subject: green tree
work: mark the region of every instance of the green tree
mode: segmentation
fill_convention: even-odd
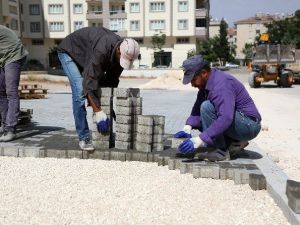
[[[252,51],[253,47],[253,44],[251,43],[246,43],[242,51],[242,52],[245,56],[245,61],[248,66],[248,63],[252,60],[253,50]]]
[[[222,19],[220,24],[220,28],[219,41],[216,45],[215,48],[216,54],[224,66],[226,62],[227,61],[231,61],[230,47],[227,38],[227,32],[228,26],[224,19]]]
[[[165,43],[166,39],[166,35],[161,33],[160,34],[156,34],[151,38],[151,42],[153,46],[154,51],[158,50],[157,54],[158,54],[159,56],[160,66],[162,61],[161,58],[161,52],[163,51],[162,48],[162,47]]]

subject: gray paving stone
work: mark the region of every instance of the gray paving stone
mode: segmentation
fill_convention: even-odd
[[[152,145],[150,144],[144,143],[137,141],[136,140],[134,147],[135,150],[142,152],[151,152],[152,150]]]
[[[149,126],[139,125],[138,123],[137,127],[137,131],[138,133],[147,134],[159,134],[164,135],[164,126],[162,125],[154,126],[154,129],[153,126]]]
[[[141,153],[140,156],[140,161],[143,162],[148,162],[148,153]]]
[[[162,143],[164,140],[164,136],[161,134],[155,134],[153,135],[149,134],[137,133],[136,140],[143,143],[149,143],[147,144],[156,143]]]
[[[152,153],[147,153],[148,158],[148,162],[155,162],[154,159],[154,155],[156,154]]]
[[[192,174],[195,179],[201,178],[201,167],[199,166],[194,165],[193,167],[193,171]]]
[[[138,115],[137,117],[137,121],[138,125],[153,126],[154,124],[153,116],[145,115]]]
[[[136,98],[140,97],[140,89],[136,88],[115,88],[114,91],[114,96],[116,96],[118,98],[123,98],[134,97],[138,97]]]
[[[159,158],[159,154],[154,154],[153,157],[153,162],[157,162],[158,164]]]
[[[181,162],[180,165],[180,173],[182,174],[191,173],[192,175],[193,169],[193,163],[189,163]]]
[[[46,156],[46,150],[44,149],[40,149],[39,152],[39,158],[45,158]]]
[[[67,155],[65,150],[48,149],[47,149],[46,152],[46,153],[45,157],[54,158],[66,158]]]
[[[162,143],[153,143],[152,146],[152,151],[156,151],[159,152],[164,150],[164,144]]]
[[[141,159],[141,154],[143,153],[137,152],[132,152],[132,161],[140,161]]]
[[[19,149],[16,145],[16,147],[12,146],[4,146],[6,147],[2,147],[1,154],[1,156],[7,156],[14,157],[18,157],[19,153]]]
[[[249,186],[250,186],[252,190],[265,190],[267,185],[265,176],[261,174],[250,173],[249,176]]]
[[[104,158],[105,153],[104,151],[100,151],[94,150],[96,151],[90,152],[88,154],[88,158],[91,159],[99,159],[103,160]]]
[[[249,184],[249,171],[248,171],[245,169],[234,169],[234,183],[238,185],[243,184]]]
[[[164,157],[162,156],[158,156],[158,166],[164,166]]]
[[[154,122],[154,124],[155,126],[160,125],[165,125],[165,116],[157,115],[152,115]]]
[[[175,170],[176,169],[175,166],[176,159],[169,159],[168,162],[168,169],[171,170]]]
[[[286,185],[286,194],[288,198],[290,197],[290,193],[292,192],[296,192],[300,193],[300,182],[299,182],[292,180],[288,179],[290,180],[287,180]]]
[[[116,106],[131,107],[135,106],[136,107],[142,107],[142,99],[141,97],[137,98],[133,97],[128,97],[130,98],[116,98]]]
[[[137,129],[135,125],[129,124],[117,124],[116,123],[115,128],[116,133],[133,133],[131,132],[135,133]]]
[[[126,161],[126,153],[124,152],[111,151],[110,155],[111,159],[111,160]]]
[[[38,148],[19,148],[19,157],[30,157],[39,158],[40,156],[40,152]]]
[[[117,115],[116,118],[116,123],[119,124],[130,124],[137,123],[137,116],[135,115],[125,116],[127,115]]]
[[[180,170],[181,162],[182,164],[182,159],[176,159],[175,162],[175,169]]]
[[[98,91],[98,97],[108,97],[112,96],[113,90],[112,88],[99,88]]]
[[[176,148],[177,149],[180,144],[185,140],[189,138],[172,138],[172,141],[171,148]]]
[[[116,106],[115,111],[115,112],[117,116],[120,115],[128,115],[126,116],[135,115],[141,115],[142,113],[142,107],[128,107]]]
[[[300,214],[300,192],[292,191],[289,194],[288,202],[288,206],[292,209],[294,213],[299,214]]]
[[[105,106],[106,106],[110,107],[111,105],[111,97],[101,97],[100,100],[100,104],[101,108]]]
[[[102,106],[101,109],[107,116],[110,120],[110,117],[109,116],[111,112],[111,108],[108,106]]]
[[[124,150],[128,150],[132,149],[132,143],[130,142],[116,141],[115,142],[115,148]]]
[[[204,178],[220,179],[219,166],[217,165],[207,165],[203,166],[200,166],[201,170],[200,168],[201,173],[201,177]]]
[[[107,141],[100,141],[96,140],[98,141],[93,140],[92,143],[93,147],[94,145],[95,150],[108,149],[109,149],[110,144],[109,140]]]
[[[111,152],[109,151],[104,151],[104,158],[102,159],[107,160],[111,160],[111,155],[110,157]]]
[[[126,161],[133,161],[132,158],[132,156],[133,152],[131,151],[125,151],[125,155]]]
[[[83,151],[81,150],[68,150],[64,151],[66,152],[66,158],[75,158],[82,159],[83,157]]]
[[[136,133],[132,134],[133,133],[124,133],[116,132],[115,137],[115,138],[117,141],[128,142],[133,142],[136,138]]]

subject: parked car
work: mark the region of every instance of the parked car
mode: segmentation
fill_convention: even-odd
[[[240,66],[241,65],[230,63],[226,63],[226,65],[225,66],[229,68],[239,68]]]

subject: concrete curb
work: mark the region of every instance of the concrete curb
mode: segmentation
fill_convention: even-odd
[[[176,154],[177,150],[172,148],[159,152],[141,152],[130,150],[129,151],[120,149],[112,148],[108,150],[89,152],[78,150],[65,150],[29,148],[19,147],[0,147],[0,156],[21,157],[28,157],[45,158],[47,157],[56,158],[98,159],[106,160],[129,161],[155,162],[160,166],[167,166],[171,170],[179,170],[181,174],[190,174],[195,178],[207,178],[224,180],[227,179],[233,180],[235,184],[248,184],[254,190],[259,190],[266,189],[277,204],[281,209],[289,222],[293,225],[300,225],[300,214],[295,214],[288,205],[288,200],[286,194],[286,183],[289,177],[280,170],[274,162],[260,149],[255,144],[251,144],[249,149],[262,155],[263,157],[259,159],[249,160],[244,159],[220,162],[209,162],[192,159],[182,158],[176,158]]]
[[[262,155],[262,158],[253,160],[253,161],[267,179],[267,190],[276,203],[281,209],[287,219],[291,225],[300,225],[300,214],[294,213],[288,204],[288,199],[286,193],[286,184],[289,177],[270,159],[265,152],[260,149],[256,144],[252,143],[248,148]]]

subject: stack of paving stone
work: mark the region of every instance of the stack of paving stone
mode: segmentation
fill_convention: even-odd
[[[115,111],[116,115],[115,138],[115,148],[125,150],[129,150],[134,148],[136,136],[136,132],[137,116],[142,114],[142,99],[140,96],[140,90],[136,88],[131,88],[127,89],[123,88],[114,89],[114,95],[116,98],[116,106]]]
[[[159,151],[163,151],[164,147],[163,143],[164,135],[165,117],[163,116],[151,115],[139,115],[137,118],[137,135],[136,142],[134,147],[137,151],[148,152]]]
[[[297,214],[300,214],[300,182],[299,182],[292,180],[287,180],[286,189],[286,193],[288,200],[288,204],[291,209]]]
[[[97,131],[95,116],[93,114],[92,133],[92,143],[95,149],[98,150],[103,149],[107,149],[113,146],[112,129],[106,134],[102,134]],[[111,88],[100,88],[98,91],[98,96],[100,96],[100,102],[101,108],[110,120],[112,126],[111,114],[113,105],[112,104],[113,97],[112,92],[113,94],[113,89]],[[111,125],[110,128],[112,127]]]

